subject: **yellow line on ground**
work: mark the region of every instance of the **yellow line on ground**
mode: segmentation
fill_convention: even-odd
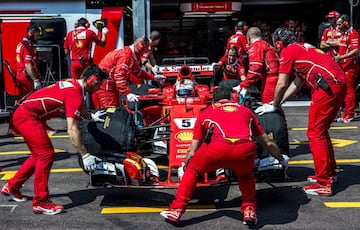
[[[307,141],[293,141],[288,143],[290,144],[288,145],[302,145],[309,144],[309,142]]]
[[[49,138],[52,139],[69,138],[69,135],[54,135],[48,134]],[[23,140],[23,137],[22,136],[18,136],[13,138],[16,140]]]
[[[72,172],[83,172],[83,169],[81,168],[66,168],[64,169],[51,169],[51,172],[55,173],[59,173]]]
[[[82,172],[84,171],[80,168],[65,168],[63,169],[51,169],[51,173],[63,173]],[[1,173],[0,171],[0,176],[2,175],[4,176],[0,177],[0,180],[8,180],[12,178],[15,174],[18,171],[2,171]]]
[[[101,212],[101,214],[119,214],[138,213],[153,213],[160,212],[164,210],[168,209],[168,206],[158,207],[142,207],[135,206],[131,207],[119,207],[103,208]],[[195,206],[190,206],[185,210],[188,212],[211,212],[216,211],[216,210],[215,206],[211,205],[199,205],[197,206],[193,205]]]
[[[289,165],[300,165],[309,164],[313,164],[313,160],[297,160],[293,161],[294,160],[288,162]]]
[[[331,208],[360,208],[360,202],[324,202],[325,206]]]
[[[7,151],[5,152],[0,152],[0,155],[24,155],[32,153],[29,151]],[[55,153],[66,152],[65,150],[59,149],[55,149]]]
[[[313,160],[292,160],[287,163],[290,165],[300,165],[309,164],[313,164]],[[360,159],[337,159],[336,162],[339,163],[360,163]]]
[[[83,172],[82,168],[60,168],[56,169],[51,169],[51,172],[54,173],[68,173],[79,172]],[[313,164],[313,160],[292,160],[287,164],[292,165],[304,165]],[[2,175],[4,176],[0,177],[0,180],[7,180],[13,177],[16,172],[17,171],[2,171],[1,173],[0,171],[0,176]],[[360,163],[360,159],[339,159],[335,161],[338,163],[344,163],[342,164],[349,163]],[[158,168],[161,169],[167,169],[168,167],[169,166],[162,165],[158,165]]]
[[[333,126],[335,127],[330,127],[330,130],[339,130],[354,129],[358,129],[358,126]],[[292,128],[288,128],[288,130],[293,131],[305,131],[308,129],[306,128],[301,128],[303,127],[299,128],[294,127]]]
[[[341,139],[331,138],[331,141],[335,148],[336,147],[345,147],[349,145],[354,144],[358,142],[357,140],[351,140]],[[309,143],[309,141],[292,141],[294,142],[289,142],[290,145],[308,145]]]

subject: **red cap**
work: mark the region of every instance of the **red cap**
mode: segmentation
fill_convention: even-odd
[[[336,11],[331,11],[324,17],[327,18],[336,18],[340,16],[340,14]]]

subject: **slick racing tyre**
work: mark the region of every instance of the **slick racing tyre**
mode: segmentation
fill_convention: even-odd
[[[98,155],[99,153],[106,152],[121,152],[133,150],[135,147],[135,124],[133,114],[129,113],[125,108],[107,108],[106,110],[107,114],[103,116],[104,122],[93,122],[85,120],[81,121],[79,126],[82,139],[85,146],[90,154]]]

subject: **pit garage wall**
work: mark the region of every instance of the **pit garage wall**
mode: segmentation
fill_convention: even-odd
[[[91,25],[90,29],[97,32],[97,29],[90,23],[97,19],[102,18],[107,18],[109,22],[108,27],[110,32],[107,36],[107,42],[105,47],[93,46],[94,62],[98,63],[107,53],[116,48],[120,48],[124,46],[124,27],[122,18],[123,12],[123,7],[106,7],[102,9],[86,9],[86,4],[84,0],[80,1],[67,0],[63,1],[41,1],[43,0],[31,1],[22,0],[14,1],[2,1],[0,3],[0,17],[3,21],[2,25],[3,31],[3,58],[9,62],[12,69],[16,70],[15,50],[17,45],[26,34],[26,29],[30,22],[31,18],[39,18],[47,16],[57,17],[61,17],[65,19],[67,32],[73,30],[75,22],[80,18],[83,17],[87,18]],[[5,91],[10,95],[15,96],[17,95],[17,90],[10,74],[5,69],[4,74]],[[70,76],[61,76],[62,79]]]

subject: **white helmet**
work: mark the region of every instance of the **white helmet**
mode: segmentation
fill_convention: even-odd
[[[194,82],[192,80],[188,79],[180,79],[182,80],[178,80],[175,85],[176,85],[176,95],[180,97],[187,96],[193,96],[194,94]]]

